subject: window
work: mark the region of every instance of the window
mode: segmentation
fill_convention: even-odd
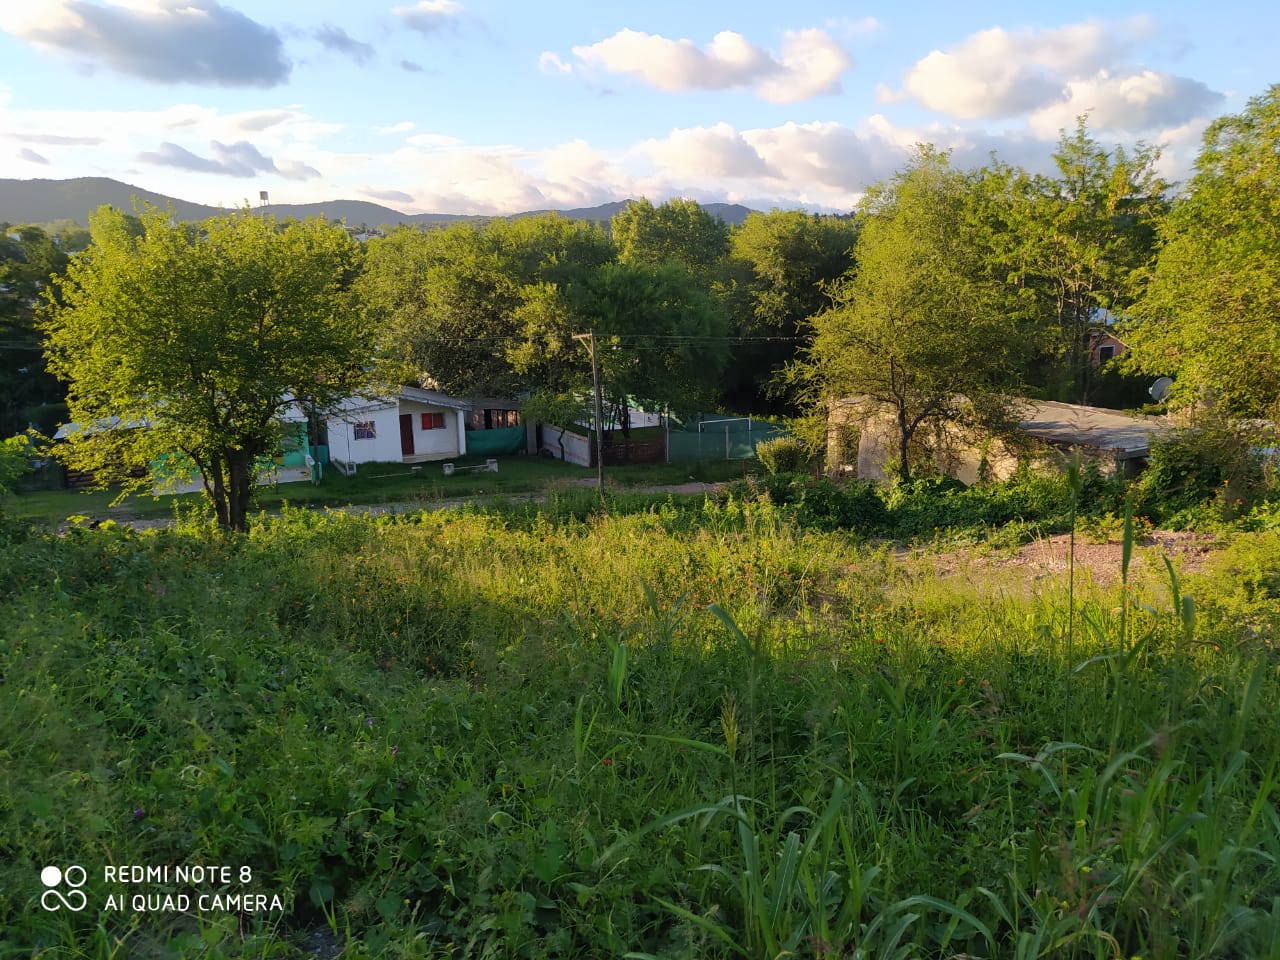
[[[1098,355],[1100,363],[1104,363],[1114,358],[1116,349],[1115,345],[1109,344],[1098,347]]]
[[[376,439],[376,423],[372,421],[365,421],[354,423],[354,440],[367,440]]]
[[[444,429],[445,426],[443,413],[421,413],[421,427],[424,430],[439,429]]]

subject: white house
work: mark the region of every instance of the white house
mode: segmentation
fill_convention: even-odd
[[[403,386],[394,394],[370,398],[350,398],[333,407],[326,416],[330,463],[345,473],[353,472],[357,464],[373,462],[399,462],[409,464],[460,457],[466,454],[465,416],[471,405],[468,401],[418,387]]]

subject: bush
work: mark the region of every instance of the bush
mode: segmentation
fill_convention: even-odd
[[[756,447],[756,456],[770,475],[790,474],[803,472],[807,466],[809,459],[804,446],[799,440],[791,437],[777,437],[770,440],[760,442]]]
[[[1137,509],[1159,523],[1168,522],[1177,515],[1194,516],[1201,505],[1212,504],[1221,520],[1233,520],[1245,513],[1266,493],[1262,458],[1253,448],[1250,440],[1228,426],[1216,424],[1179,432],[1167,438],[1153,439],[1148,467],[1136,484]]]
[[[864,533],[882,532],[888,520],[888,511],[873,485],[865,481],[857,480],[845,483],[837,483],[824,477],[804,481],[798,502],[798,516],[802,523],[824,529],[849,529]]]

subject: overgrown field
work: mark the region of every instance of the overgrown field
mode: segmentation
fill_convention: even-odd
[[[576,503],[379,519],[293,512],[232,539],[197,526],[143,533],[107,528],[39,538],[12,527],[0,552],[0,957],[1018,957],[1280,957],[1279,662],[1273,644],[1280,618],[1280,532],[1240,532],[1194,577],[1145,562],[1143,578],[1103,591],[1066,578],[1029,583],[997,569],[981,591],[934,571],[929,557],[797,525],[793,513],[765,502],[676,501],[603,517]],[[107,881],[107,866],[229,866],[230,882]],[[196,896],[279,895],[282,909],[195,909]],[[47,891],[84,895],[86,910],[48,909]],[[75,864],[86,873],[48,888],[41,868]]]

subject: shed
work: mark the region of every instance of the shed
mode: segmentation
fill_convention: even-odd
[[[1167,418],[1135,415],[1122,411],[1051,401],[1023,400],[1017,412],[1019,430],[1029,443],[1027,448],[990,435],[981,435],[955,424],[945,424],[934,439],[934,461],[942,472],[970,484],[981,478],[1004,479],[1012,475],[1030,452],[1032,464],[1044,470],[1059,469],[1065,454],[1075,450],[1107,472],[1122,472],[1130,477],[1145,468],[1152,438],[1168,433],[1174,428]],[[834,401],[828,416],[828,461],[834,470],[874,480],[887,478],[890,459],[896,450],[892,418],[863,397]]]

